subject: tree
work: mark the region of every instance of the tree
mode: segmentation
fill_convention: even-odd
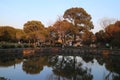
[[[105,29],[105,31],[110,35],[108,36],[112,36],[112,33],[119,32],[120,30],[120,21],[118,21],[113,24],[108,25]]]
[[[41,42],[45,41],[45,39],[48,35],[47,31],[44,26],[40,21],[28,21],[28,22],[24,24],[24,28],[23,29],[26,34],[27,34],[27,38],[34,42],[34,43],[39,41],[43,41]]]
[[[105,28],[111,24],[114,24],[116,21],[116,19],[112,18],[102,18],[100,22],[100,24],[104,31],[105,29]]]
[[[100,32],[95,33],[95,35],[97,39],[97,43],[100,43],[102,45],[106,45],[104,44],[109,43],[110,39],[108,38],[108,34],[103,30],[98,31]]]
[[[22,39],[23,41],[25,37],[25,32],[21,29],[16,29],[16,39],[19,43]]]
[[[82,36],[82,43],[86,45],[89,45],[93,42],[95,42],[94,34],[91,32],[87,30],[85,30]]]
[[[116,21],[115,23],[111,24],[109,24],[106,28],[105,26],[105,30],[101,30],[95,34],[97,39],[97,42],[104,45],[104,44],[109,43],[110,45],[111,46],[116,47],[120,47],[120,21]]]
[[[9,41],[9,42],[17,40],[16,39],[16,29],[10,26],[1,26],[0,29],[0,41]]]
[[[79,33],[76,33],[74,35],[74,42],[76,39],[76,35],[79,34],[81,33],[79,32],[86,30],[84,29],[90,30],[94,28],[93,26],[93,22],[92,24],[90,13],[89,15],[83,8],[79,8],[75,7],[77,8],[71,8],[65,11],[64,16],[63,14],[64,19],[65,19],[72,23],[74,28],[76,31],[74,32],[77,32],[78,29]]]
[[[110,25],[105,28],[105,30],[109,37],[111,45],[118,47],[120,47],[120,21],[116,21],[115,23]]]
[[[81,32],[83,29],[84,28],[89,29],[87,30],[93,29],[93,24],[92,23],[90,14],[89,14],[82,8],[71,8],[67,10],[66,10],[63,17],[69,21],[76,27],[78,27]]]
[[[42,30],[44,29],[44,25],[39,21],[27,21],[29,22],[25,23],[23,29],[25,33],[29,33]]]
[[[58,22],[57,20],[53,26],[54,30],[58,32],[57,33],[59,38],[59,42],[63,43],[61,44],[66,44],[66,38],[70,36],[69,34],[73,31],[71,31],[72,29],[72,24],[70,23],[66,20],[58,20]]]
[[[58,34],[56,30],[55,30],[53,26],[49,26],[47,29],[49,35],[48,38],[49,44],[53,46],[55,45],[55,41],[56,43],[58,39]]]

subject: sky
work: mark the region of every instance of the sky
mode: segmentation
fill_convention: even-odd
[[[99,26],[101,19],[106,18],[114,18],[118,20],[120,20],[120,0],[0,0],[0,26],[11,26],[17,28],[23,29],[23,25],[28,21],[35,20],[40,21],[47,27],[55,22],[59,16],[63,16],[64,12],[68,9],[72,8],[73,7],[80,7],[85,9],[87,13],[91,15],[94,26],[93,32],[96,32],[102,29],[100,25]]]

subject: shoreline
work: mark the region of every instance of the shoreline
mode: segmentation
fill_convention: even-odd
[[[14,48],[4,49],[0,49],[0,55],[3,54],[21,54],[25,55],[36,54],[41,54],[45,53],[54,54],[68,54],[66,53],[75,54],[77,53],[78,54],[83,54],[81,53],[86,54],[104,54],[106,50],[106,54],[113,54],[120,55],[120,49],[116,49],[102,48],[86,48],[72,47],[67,47],[63,48],[59,47],[43,47],[45,48],[41,47],[43,48]]]

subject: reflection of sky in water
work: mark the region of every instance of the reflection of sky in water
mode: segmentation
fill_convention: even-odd
[[[12,66],[6,67],[0,67],[0,77],[4,77],[12,80],[42,80],[40,79],[45,80],[49,80],[51,76],[55,76],[53,72],[52,73],[52,68],[50,67],[44,66],[43,70],[38,74],[28,74],[24,71],[23,70],[22,68],[23,62],[20,63]],[[82,67],[83,69],[87,69],[91,71],[89,71],[93,76],[93,80],[105,80],[105,78],[110,72],[105,68],[105,64],[101,65],[98,63],[96,59],[93,59],[92,63],[91,61],[86,63],[82,58],[77,56],[76,59],[77,59],[77,63],[82,63]],[[112,74],[110,74],[109,80],[112,80]],[[62,60],[62,56],[59,56],[60,61]],[[72,58],[70,59],[73,59],[73,56],[68,56]]]
[[[98,64],[97,59],[96,61],[94,58],[93,63],[91,62],[87,62],[89,63],[81,62],[83,63],[82,67],[85,68],[91,69],[91,73],[93,76],[94,80],[105,80],[105,76],[110,73],[108,72],[110,71],[106,70],[104,63],[103,65],[99,65],[99,62]]]
[[[35,74],[31,75],[29,74],[25,74],[27,73],[22,70],[22,64],[24,63],[19,63],[21,64],[16,64],[14,68],[14,66],[8,67],[0,67],[0,77],[4,77],[9,79],[12,80],[42,80],[40,79],[45,80],[46,80],[47,76],[50,76],[48,75],[52,74],[52,68],[45,66],[44,67],[42,71],[41,70],[40,74]]]
[[[22,63],[18,64],[14,65],[16,66],[4,67],[0,67],[0,76],[2,77],[9,78],[13,80],[17,79],[15,80],[19,79],[18,80],[20,79],[20,76],[24,75],[23,71],[22,70]],[[22,77],[21,76],[21,78],[22,78]]]

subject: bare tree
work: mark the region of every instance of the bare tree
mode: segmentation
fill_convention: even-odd
[[[100,20],[100,25],[103,29],[104,31],[105,29],[105,28],[111,24],[113,24],[118,20],[114,18],[109,18],[105,17]]]

